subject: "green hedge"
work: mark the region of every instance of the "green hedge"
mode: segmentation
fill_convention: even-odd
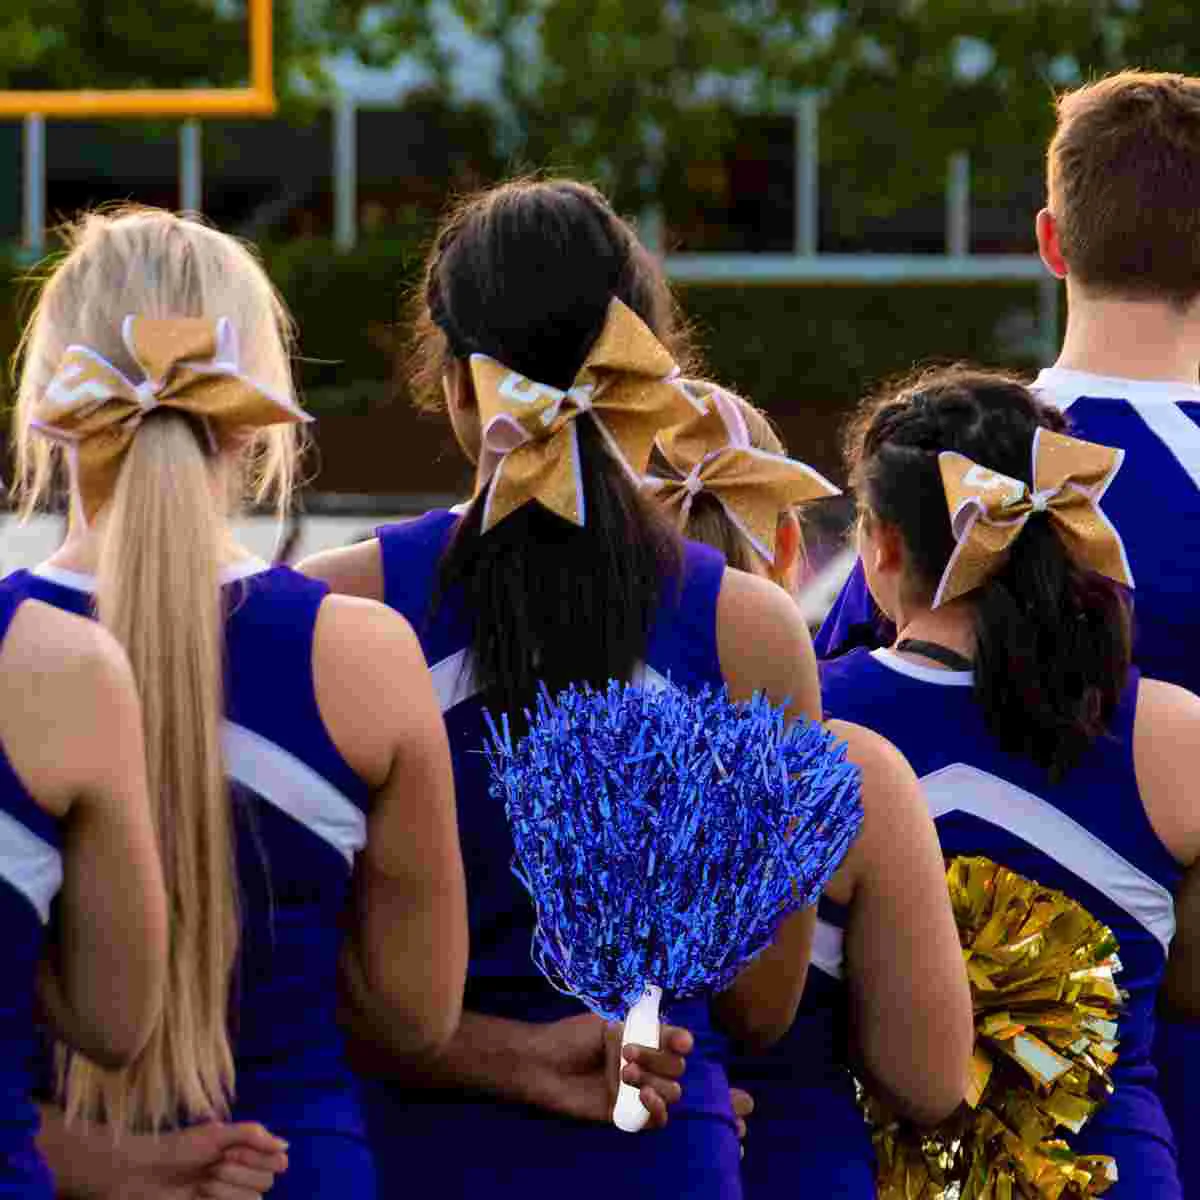
[[[681,295],[713,375],[766,407],[783,429],[792,450],[838,478],[838,431],[845,414],[861,394],[882,379],[929,359],[968,359],[1023,368],[1033,367],[1036,288],[1030,285],[953,286],[687,287]],[[266,263],[297,318],[303,355],[298,369],[307,405],[339,430],[323,459],[322,476],[331,490],[391,492],[458,487],[462,476],[438,433],[406,412],[397,363],[401,304],[418,278],[429,223],[415,214],[410,225],[386,238],[366,240],[352,253],[338,255],[328,241],[310,240],[263,247]],[[16,287],[0,295],[0,351],[10,354],[17,334]],[[426,457],[437,442],[436,463],[410,461],[416,455]],[[354,419],[352,439],[345,434],[349,417]],[[350,459],[352,444],[364,448]]]

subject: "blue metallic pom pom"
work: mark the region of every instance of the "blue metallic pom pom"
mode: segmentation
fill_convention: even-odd
[[[514,747],[506,717],[499,728],[488,714],[491,795],[504,803],[515,845],[513,871],[530,893],[537,915],[532,958],[551,983],[608,1019],[621,1020],[649,983],[676,999],[725,989],[750,960],[769,945],[780,922],[794,910],[814,904],[855,838],[862,822],[859,769],[846,760],[846,746],[815,723],[798,722],[786,730],[783,711],[759,696],[746,703],[731,703],[722,688],[687,694],[673,687],[656,690],[613,682],[604,692],[574,686],[553,699],[540,697],[527,734]]]

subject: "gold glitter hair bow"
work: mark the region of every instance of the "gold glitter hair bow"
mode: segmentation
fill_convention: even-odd
[[[764,560],[773,563],[779,514],[787,508],[813,500],[841,494],[838,488],[806,464],[752,446],[744,417],[736,398],[712,383],[685,381],[684,387],[707,402],[703,412],[694,414],[684,423],[658,434],[656,447],[679,478],[647,477],[646,486],[675,517],[681,530],[685,528],[696,495],[707,492],[717,499],[730,519]]]
[[[128,315],[122,323],[122,341],[145,378],[136,384],[102,356],[84,345],[69,345],[37,405],[31,424],[43,434],[66,445],[85,516],[90,520],[112,494],[125,455],[144,416],[162,406],[199,417],[214,437],[234,428],[257,428],[312,419],[288,396],[280,395],[242,374],[239,364],[236,331],[228,319],[177,318],[157,319]]]
[[[471,355],[470,368],[483,429],[480,474],[485,492],[482,532],[486,532],[526,503],[536,501],[566,520],[582,527],[586,518],[575,420],[584,413],[590,414],[614,457],[637,483],[644,474],[656,432],[681,421],[695,411],[694,403],[678,382],[678,368],[667,350],[633,311],[615,297],[610,303],[603,329],[570,387],[564,391],[533,380],[482,354]]]
[[[956,544],[933,599],[934,608],[978,588],[1001,564],[1032,514],[1045,512],[1070,557],[1079,565],[1132,588],[1133,578],[1121,536],[1100,508],[1100,501],[1123,461],[1125,451],[1091,443],[1040,428],[1035,431],[1032,453],[1033,488],[1016,479],[987,469],[956,452],[943,451],[938,458]]]

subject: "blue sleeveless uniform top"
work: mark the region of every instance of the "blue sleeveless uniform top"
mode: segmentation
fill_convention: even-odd
[[[312,668],[313,632],[327,587],[287,569],[253,562],[225,573],[226,718],[223,729],[223,749],[235,819],[235,843],[242,927],[231,997],[230,1026],[237,1075],[233,1119],[258,1121],[289,1141],[290,1169],[277,1179],[272,1196],[342,1197],[374,1194],[374,1179],[357,1081],[344,1060],[344,1041],[336,1020],[336,995],[343,920],[355,854],[365,845],[369,791],[333,745],[317,706]],[[41,600],[84,615],[91,615],[90,578],[48,567],[9,576],[14,585]]]
[[[62,884],[62,824],[38,805],[12,767],[0,745],[0,926],[4,931],[4,987],[0,995],[0,1197],[52,1198],[53,1181],[34,1144],[40,1120],[33,1098],[38,1045],[35,1021],[35,981],[51,904]],[[0,585],[0,644],[25,596],[20,590]]]
[[[1200,608],[1193,599],[1200,590],[1200,386],[1107,378],[1053,367],[1042,371],[1032,388],[1042,400],[1064,410],[1073,436],[1126,450],[1126,458],[1102,500],[1102,508],[1122,536],[1134,578],[1135,661],[1146,677],[1171,681],[1200,695]],[[814,640],[820,658],[833,657],[856,645],[876,646],[892,641],[892,634],[871,600],[859,562]]]
[[[1152,1051],[1155,1003],[1175,925],[1173,893],[1182,871],[1152,830],[1138,792],[1133,759],[1133,735],[1138,689],[1136,670],[1122,697],[1107,736],[1098,739],[1064,780],[1056,784],[1032,761],[1000,751],[971,695],[972,674],[925,667],[885,649],[870,652],[860,648],[827,665],[823,681],[826,712],[878,731],[903,751],[919,777],[946,856],[981,855],[1070,896],[1113,930],[1124,969],[1117,980],[1130,997],[1119,1022],[1119,1062],[1113,1072],[1115,1093],[1079,1136],[1067,1138],[1081,1152],[1114,1155],[1121,1177],[1108,1196],[1180,1199],[1171,1132],[1156,1091]],[[823,905],[813,962],[829,981],[840,976],[842,909]],[[838,1028],[846,1001],[827,985],[802,1003],[804,1020],[823,1033]],[[796,1074],[812,1070],[809,1058],[837,1039],[832,1035],[786,1049]]]
[[[1033,387],[1041,398],[1066,412],[1073,435],[1126,450],[1125,459],[1101,505],[1122,535],[1134,578],[1134,660],[1146,677],[1171,681],[1200,695],[1200,608],[1194,600],[1200,592],[1200,387],[1179,383],[1110,378],[1054,367],[1041,371]],[[1181,1170],[1190,1191],[1200,1196],[1200,1108],[1195,1102],[1200,1069],[1200,1023],[1163,1020],[1156,1055],[1160,1071],[1159,1090],[1177,1135]],[[859,562],[814,640],[820,658],[834,657],[857,645],[876,646],[891,643],[895,633],[872,602]]]
[[[530,1187],[559,1187],[573,1197],[610,1197],[613,1189],[704,1198],[739,1196],[737,1144],[722,1058],[723,1040],[712,1027],[705,1002],[676,1004],[666,1016],[694,1031],[697,1045],[688,1062],[683,1101],[673,1107],[667,1129],[633,1138],[608,1126],[572,1121],[500,1101],[371,1084],[367,1104],[383,1194],[399,1193],[416,1160],[436,1156],[439,1188],[445,1196],[529,1194]],[[415,521],[378,530],[387,603],[410,621],[420,638],[440,698],[453,757],[460,836],[467,881],[470,952],[465,1008],[529,1022],[545,1022],[584,1013],[583,1004],[554,990],[533,965],[530,952],[535,919],[529,897],[510,869],[513,848],[503,806],[488,795],[483,705],[470,673],[471,617],[454,591],[431,611],[440,560],[458,522],[453,512],[435,511]],[[724,558],[706,547],[687,545],[681,580],[664,581],[663,596],[648,642],[645,670],[688,690],[722,682],[716,644],[716,606],[724,568]]]

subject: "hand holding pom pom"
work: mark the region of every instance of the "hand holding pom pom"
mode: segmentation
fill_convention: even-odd
[[[780,922],[793,911],[813,904],[855,838],[862,820],[858,770],[845,758],[845,746],[817,725],[798,723],[787,729],[782,711],[760,697],[739,705],[714,689],[690,695],[670,687],[657,691],[612,683],[606,691],[570,688],[554,700],[541,696],[525,737],[514,747],[505,721],[487,746],[494,796],[503,800],[515,843],[514,871],[531,895],[537,915],[532,958],[551,983],[610,1020],[626,1019],[625,1042],[657,1046],[660,1002],[726,989],[746,964],[769,945]],[[622,1085],[613,1121],[630,1132],[642,1127],[647,1117],[634,1089]]]

